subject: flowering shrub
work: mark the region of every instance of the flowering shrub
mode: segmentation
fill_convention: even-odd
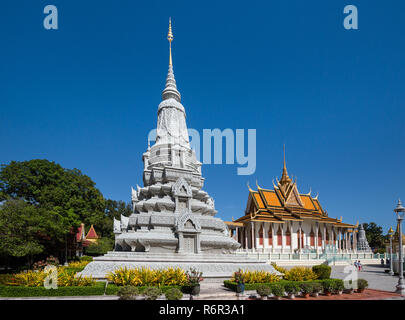
[[[233,281],[239,284],[240,282],[240,284],[244,284],[245,283],[245,279],[242,271],[241,270],[240,268],[237,272],[234,272],[233,277],[232,276]]]
[[[122,286],[126,286],[130,285],[135,286],[158,286],[183,285],[187,284],[188,280],[186,274],[183,269],[177,268],[171,268],[156,270],[147,268],[143,268],[128,269],[124,267],[109,273],[106,276],[108,280],[116,285]]]
[[[274,268],[277,271],[284,274],[288,272],[288,270],[284,268],[279,266],[274,262],[271,263],[271,264]]]
[[[42,270],[34,271],[30,270],[30,271],[23,272],[15,274],[0,275],[0,284],[7,286],[15,286],[38,287],[43,287],[45,278],[50,275],[52,271],[45,272]],[[83,276],[76,277],[71,273],[67,273],[64,268],[57,268],[58,275],[58,286],[87,286],[95,284],[95,280],[91,277],[81,277]]]
[[[285,280],[296,281],[301,281],[314,280],[318,278],[318,275],[314,272],[313,272],[311,268],[303,267],[294,267],[285,273],[284,278]]]
[[[202,272],[198,272],[195,268],[190,268],[190,271],[187,271],[186,274],[187,279],[189,284],[192,285],[198,284],[203,280],[202,276]]]
[[[276,274],[264,271],[250,271],[248,270],[244,271],[242,270],[237,271],[239,272],[234,272],[231,279],[232,282],[237,282],[238,277],[239,279],[243,278],[245,283],[249,284],[250,283],[267,283],[276,282],[280,281],[280,277]]]
[[[69,262],[68,267],[73,268],[80,268],[85,267],[88,263],[89,265],[90,261],[86,261],[84,260],[82,261],[77,261]]]

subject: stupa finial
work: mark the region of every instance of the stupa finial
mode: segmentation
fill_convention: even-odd
[[[171,20],[171,16],[169,19],[169,28],[167,38],[169,42],[169,66],[172,66],[172,56],[171,47],[171,43],[173,40],[174,39],[172,31]]]
[[[173,35],[172,29],[171,18],[169,18],[169,27],[168,31],[167,38],[169,42],[169,68],[166,80],[166,83],[165,88],[162,94],[162,99],[165,100],[172,98],[178,101],[179,103],[181,100],[181,96],[177,88],[173,70],[172,57],[172,51],[171,44],[174,38]]]

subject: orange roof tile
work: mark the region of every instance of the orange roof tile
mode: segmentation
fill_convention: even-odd
[[[268,205],[271,206],[281,207],[281,204],[275,192],[273,191],[262,191],[264,198]]]
[[[265,208],[264,204],[261,198],[259,193],[258,192],[254,192],[253,194],[256,201],[260,209],[261,208]]]
[[[311,210],[317,210],[312,201],[311,200],[309,195],[300,195],[300,196],[305,208]]]

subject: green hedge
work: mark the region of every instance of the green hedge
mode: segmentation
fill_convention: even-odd
[[[320,280],[298,281],[294,281],[280,280],[279,282],[265,283],[255,283],[245,284],[245,291],[255,290],[261,286],[263,285],[271,287],[275,284],[280,284],[283,286],[287,285],[285,284],[293,283],[299,286],[302,283],[307,283],[316,282],[320,283],[324,286],[324,282],[335,283],[343,283],[343,280],[339,279],[327,279],[325,280]],[[224,282],[224,286],[236,292],[237,284],[236,282],[233,282],[229,280],[225,280]]]
[[[80,296],[99,295],[103,295],[105,287],[105,282],[96,282],[96,284],[92,286],[72,287],[59,287],[56,289],[47,289],[43,287],[35,287],[13,286],[0,286],[0,297],[29,297],[52,296]]]
[[[107,295],[117,295],[118,290],[121,288],[122,288],[122,286],[118,286],[114,284],[109,283],[106,288],[105,293]],[[159,288],[162,290],[163,294],[167,292],[169,290],[173,288],[176,288],[180,290],[184,293],[188,293],[187,292],[188,287],[184,286],[163,286]],[[137,287],[141,293],[147,288],[150,286],[139,286],[141,287]]]
[[[312,271],[316,273],[318,275],[318,279],[321,280],[326,279],[330,279],[331,271],[331,267],[327,265],[322,264],[320,265],[316,265],[312,267]]]

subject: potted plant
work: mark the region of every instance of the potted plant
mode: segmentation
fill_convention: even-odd
[[[323,289],[326,296],[331,296],[332,293],[334,289],[334,284],[333,280],[329,279],[325,280],[323,280],[322,283]]]
[[[256,291],[258,295],[260,295],[262,301],[265,297],[267,298],[271,293],[271,288],[267,285],[261,285],[257,287]]]
[[[189,286],[191,287],[191,295],[198,295],[200,292],[200,282],[203,281],[202,274],[202,272],[198,272],[195,268],[190,268],[190,270],[186,272],[186,274]]]
[[[308,298],[311,293],[313,293],[313,283],[311,282],[304,282],[300,284],[300,288],[302,295],[304,298]]]
[[[322,292],[323,288],[322,284],[318,282],[313,282],[312,286],[313,286],[312,296],[314,297],[318,297],[320,292]]]
[[[274,297],[274,299],[279,300],[281,300],[281,298],[284,294],[284,288],[281,284],[277,283],[276,283],[271,286],[271,291]]]
[[[290,299],[294,299],[296,294],[298,293],[299,287],[295,282],[288,282],[290,283],[286,283],[284,287],[287,294]]]
[[[336,279],[334,283],[334,293],[337,294],[342,295],[343,293],[344,288],[344,284],[342,280],[338,279]]]
[[[357,287],[358,287],[357,291],[358,293],[362,293],[365,289],[366,288],[368,287],[368,281],[364,279],[358,279],[357,282]]]
[[[147,287],[143,292],[143,294],[145,298],[145,300],[155,300],[161,296],[162,292],[160,288],[156,287]]]
[[[238,271],[234,273],[234,279],[237,284],[236,291],[238,293],[243,293],[245,290],[245,278],[240,268]]]

